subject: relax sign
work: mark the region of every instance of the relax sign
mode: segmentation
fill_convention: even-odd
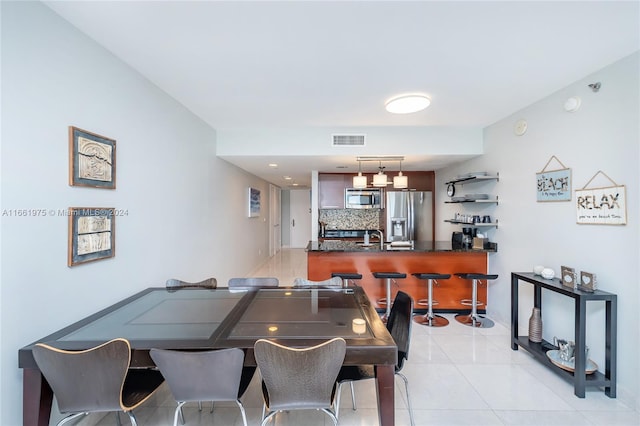
[[[626,225],[626,190],[624,185],[620,186],[601,188],[576,190],[576,202],[577,224],[595,224]]]

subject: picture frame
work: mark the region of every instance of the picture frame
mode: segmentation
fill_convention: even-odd
[[[577,289],[577,285],[575,269],[571,267],[565,266],[561,266],[561,272],[560,281],[563,286],[572,288],[573,290]]]
[[[261,194],[260,190],[255,188],[249,187],[248,190],[248,217],[251,218],[260,216],[261,206]]]
[[[580,282],[577,289],[584,291],[589,292],[594,292],[597,288],[597,278],[596,274],[582,271],[580,273]]]
[[[614,186],[576,190],[576,224],[609,225],[626,225],[627,221],[626,202],[626,188],[624,184]]]
[[[115,140],[73,126],[69,126],[69,185],[108,189],[116,189],[116,142]]]
[[[114,257],[115,253],[115,208],[99,207],[69,207],[68,212],[68,266],[70,267],[89,262]]]
[[[536,174],[537,186],[537,202],[570,201],[572,196],[571,187],[571,168],[566,168],[557,170],[545,171]]]

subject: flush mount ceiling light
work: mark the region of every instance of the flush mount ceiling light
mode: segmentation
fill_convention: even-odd
[[[417,112],[425,109],[430,105],[431,101],[427,96],[418,94],[409,94],[395,97],[387,101],[385,107],[388,112],[399,114],[404,114]]]
[[[362,162],[358,161],[359,165],[359,170],[358,175],[353,177],[353,187],[358,189],[362,189],[366,188],[367,184],[367,177],[362,175],[361,168],[361,163]]]

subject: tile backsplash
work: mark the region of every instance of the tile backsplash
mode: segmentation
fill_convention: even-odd
[[[382,225],[382,213],[381,209],[321,209],[319,212],[319,221],[327,224],[326,229],[354,230],[371,229],[380,229]]]

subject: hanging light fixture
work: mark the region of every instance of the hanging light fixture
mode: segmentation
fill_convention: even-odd
[[[367,177],[362,175],[361,168],[361,163],[362,162],[358,161],[359,165],[359,170],[358,175],[353,177],[353,187],[359,189],[363,189],[367,187]]]
[[[393,187],[397,189],[403,189],[408,187],[408,177],[403,175],[402,170],[402,161],[400,161],[400,170],[398,174],[398,175],[393,178]]]
[[[381,164],[381,160],[379,164],[379,171],[373,178],[373,186],[378,187],[386,187],[387,183],[387,177],[385,173],[384,175],[384,168]]]

